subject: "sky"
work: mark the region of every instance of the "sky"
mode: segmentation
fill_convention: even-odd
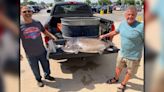
[[[55,1],[53,0],[28,0],[31,1],[39,2],[43,1],[49,3],[53,3]],[[67,1],[76,1],[83,2],[87,0],[64,0]],[[97,2],[99,0],[91,0],[91,2]],[[117,1],[115,0],[110,0],[113,1]],[[20,1],[23,2],[23,0]]]

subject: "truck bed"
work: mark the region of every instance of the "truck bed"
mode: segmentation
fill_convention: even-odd
[[[80,52],[77,54],[73,53],[69,53],[65,52],[60,48],[57,49],[55,53],[50,53],[49,56],[50,59],[58,60],[65,59],[75,58],[82,57],[99,56],[105,54],[109,54],[118,53],[119,49],[118,48],[113,46],[114,47],[108,47],[113,49],[113,51],[109,51],[105,50],[104,51],[102,54],[96,53],[84,53]],[[64,45],[64,44],[66,40],[62,39],[64,40],[55,41],[55,43],[59,45],[60,43],[60,45]]]

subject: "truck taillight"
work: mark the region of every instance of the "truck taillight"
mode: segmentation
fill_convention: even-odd
[[[47,45],[49,40],[50,40],[48,36],[46,36],[45,35],[44,40]],[[45,27],[45,30],[48,31],[48,27]]]
[[[49,38],[50,37],[45,36],[44,39],[45,43],[48,44]]]
[[[78,2],[68,2],[68,4],[78,4]]]
[[[62,28],[62,24],[61,23],[57,23],[57,31],[60,32],[61,32]]]
[[[111,26],[111,31],[114,31],[115,29],[115,27],[114,22]]]

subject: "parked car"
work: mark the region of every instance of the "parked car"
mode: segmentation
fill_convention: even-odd
[[[138,12],[141,12],[142,10],[142,6],[138,5],[139,6],[136,6]]]
[[[41,10],[39,6],[35,5],[31,5],[34,9],[36,13],[40,12],[40,10]]]
[[[98,12],[97,11],[97,10],[95,6],[91,6],[93,14],[94,13]]]
[[[35,9],[31,6],[29,5],[27,5],[30,10],[34,13],[36,13]]]
[[[113,12],[113,8],[114,7],[110,6],[104,5],[106,6],[103,6],[99,9],[102,10],[104,11],[104,13],[110,12],[108,13],[112,13]]]
[[[94,8],[96,8],[96,12],[99,13],[100,13],[100,10],[102,6],[99,5]]]
[[[115,9],[117,11],[121,11],[121,7],[120,6],[116,6]]]

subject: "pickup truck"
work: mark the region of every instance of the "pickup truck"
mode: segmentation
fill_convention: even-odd
[[[59,39],[53,43],[56,43],[54,44],[64,45],[66,41],[66,37],[63,36],[78,37],[90,37],[94,36],[98,38],[99,36],[99,35],[108,33],[113,30],[114,30],[114,22],[103,18],[94,16],[92,10],[90,6],[84,3],[80,2],[63,2],[61,3],[56,3],[52,9],[51,10],[47,10],[47,13],[50,13],[48,20],[44,26],[46,30],[47,30],[57,37]],[[69,28],[64,29],[66,30],[64,31],[62,31],[64,27],[63,26],[61,22],[63,20],[71,20],[71,18],[74,19],[78,19],[75,21],[82,19],[88,19],[88,20],[93,18],[98,19],[100,23],[96,26],[92,26],[86,25],[85,27],[79,25],[78,28],[75,29],[78,30],[78,36],[77,34],[72,36],[69,34],[68,34],[64,32],[70,30],[68,31],[76,32],[71,30],[76,28],[69,29]],[[84,58],[86,57],[99,55],[101,54],[96,53],[82,53],[82,52],[77,54],[69,53],[67,53],[61,50],[62,49],[57,49],[56,52],[52,53],[49,54],[49,58],[57,60],[62,59],[79,58]],[[102,54],[106,54],[117,53],[119,49],[118,48],[114,46],[111,46],[109,47],[113,49],[113,51],[109,51],[105,50],[104,51]],[[45,42],[48,48],[49,48],[48,44],[49,38],[47,37],[45,37]],[[109,41],[112,39],[110,38],[108,38],[103,40],[107,41]],[[91,22],[92,21],[88,21],[86,24],[89,22]],[[93,30],[96,30],[94,33]],[[69,21],[67,24],[69,25]],[[77,23],[76,26],[78,25]],[[72,34],[74,34],[73,32]]]

